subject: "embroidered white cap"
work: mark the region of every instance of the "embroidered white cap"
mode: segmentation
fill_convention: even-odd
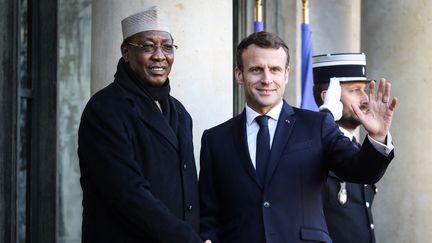
[[[371,81],[366,77],[366,55],[363,53],[334,53],[332,54],[317,55],[312,57],[312,62],[314,82],[315,84],[320,83],[329,83],[331,78],[335,77],[339,78],[339,82],[343,82],[362,81],[367,82]]]
[[[143,11],[129,16],[121,21],[122,27],[123,36],[123,40],[137,33],[150,30],[163,31],[170,33],[169,22],[167,15],[157,6],[151,6]]]

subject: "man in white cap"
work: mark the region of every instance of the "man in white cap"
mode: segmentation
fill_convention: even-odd
[[[341,118],[336,122],[344,135],[352,141],[354,146],[360,146],[354,134],[356,129],[362,124],[353,109],[353,106],[359,107],[362,111],[368,109],[369,99],[366,89],[370,81],[366,77],[366,58],[364,53],[337,53],[335,54],[318,55],[313,57],[314,93],[314,97],[318,106],[325,107],[330,110],[334,111],[336,106],[341,105],[343,109],[338,115]],[[334,243],[375,243],[374,228],[371,205],[376,192],[376,186],[373,184],[361,184],[346,182],[330,171],[328,177],[323,194],[324,211],[327,224],[330,235]],[[331,91],[335,88],[329,88],[329,84],[333,86],[338,85],[338,80],[340,83],[340,93]],[[328,100],[333,100],[338,102],[328,102]],[[332,77],[334,82],[330,84]]]
[[[79,128],[78,151],[81,173],[81,184],[83,192],[83,210],[82,243],[108,242],[149,243],[175,242],[198,243],[202,242],[198,234],[199,228],[199,213],[197,176],[192,143],[192,119],[181,103],[170,95],[170,83],[168,78],[174,59],[174,52],[177,47],[170,32],[166,15],[157,7],[153,6],[144,11],[130,16],[122,20],[123,40],[121,47],[122,56],[119,61],[113,82],[93,96],[85,107]]]

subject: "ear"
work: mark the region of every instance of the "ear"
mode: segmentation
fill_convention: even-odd
[[[122,56],[126,63],[130,62],[129,61],[129,50],[127,46],[126,45],[122,45],[121,48],[121,50]]]
[[[327,90],[323,90],[320,95],[322,101],[324,102],[326,95]]]
[[[238,84],[243,85],[244,83],[243,78],[243,74],[241,70],[239,69],[241,68],[236,67],[235,70],[235,78]]]
[[[290,67],[289,65],[286,69],[285,76],[285,84],[287,84],[289,80]]]

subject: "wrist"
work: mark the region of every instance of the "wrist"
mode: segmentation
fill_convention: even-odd
[[[369,133],[369,136],[376,141],[381,143],[384,144],[386,143],[386,140],[387,134],[379,134],[379,133],[377,134]]]

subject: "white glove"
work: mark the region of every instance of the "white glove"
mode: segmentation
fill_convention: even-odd
[[[341,98],[341,88],[340,83],[338,78],[330,78],[330,83],[325,96],[324,103],[319,108],[320,111],[327,109],[331,112],[333,116],[335,121],[337,121],[342,117],[343,107],[343,106],[340,100]]]

